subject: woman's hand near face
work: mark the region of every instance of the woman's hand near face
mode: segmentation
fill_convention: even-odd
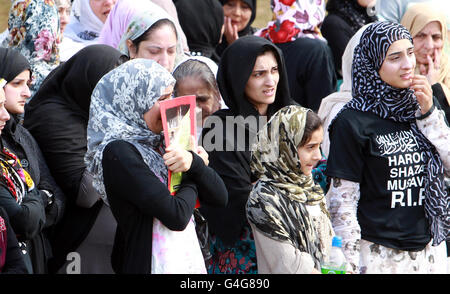
[[[166,148],[166,152],[163,156],[164,161],[169,170],[173,172],[185,172],[189,170],[192,164],[193,158],[192,154],[188,151],[180,147],[170,146]]]
[[[427,55],[428,65],[422,64],[419,65],[419,70],[421,74],[422,75],[426,76],[426,77],[431,85],[435,84],[439,80],[440,70],[440,63],[441,55],[442,51],[437,49],[434,49],[434,62],[430,55]]]
[[[224,23],[224,34],[229,45],[235,41],[239,38],[238,34],[238,30],[237,25],[233,25],[232,22],[231,18],[225,16]]]
[[[428,112],[432,106],[433,104],[433,95],[431,86],[426,76],[420,75],[415,75],[412,81],[411,89],[413,90],[421,109],[421,113],[424,114]]]

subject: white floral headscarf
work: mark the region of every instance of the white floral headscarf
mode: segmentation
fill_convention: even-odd
[[[99,192],[104,200],[106,196],[103,183],[103,176],[102,161],[104,148],[111,142],[117,140],[124,140],[135,146],[142,156],[144,161],[159,179],[163,182],[167,182],[167,169],[161,156],[157,151],[163,141],[163,134],[155,134],[148,128],[143,116],[154,104],[167,87],[174,84],[175,80],[169,72],[153,60],[143,59],[135,59],[125,63],[108,73],[99,81],[92,94],[89,121],[87,129],[88,148],[85,157],[87,168],[94,176],[94,186]]]
[[[271,0],[271,5],[273,13],[273,20],[268,23],[267,27],[262,29],[254,34],[268,39],[274,43],[284,43],[293,41],[298,38],[303,37],[325,40],[322,36],[320,28],[325,17],[325,0]]]

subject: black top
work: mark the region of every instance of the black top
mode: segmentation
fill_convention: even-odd
[[[335,14],[328,14],[325,18],[322,25],[321,30],[322,34],[327,40],[332,53],[335,68],[338,78],[342,79],[342,57],[346,47],[348,43],[354,34],[352,27],[341,17]]]
[[[51,72],[43,82],[31,101],[26,106],[24,125],[38,142],[52,175],[67,197],[66,208],[63,218],[58,225],[52,240],[54,258],[50,262],[50,271],[55,272],[64,264],[68,253],[74,251],[85,238],[95,221],[102,204],[101,200],[91,208],[82,208],[75,204],[80,184],[85,168],[84,158],[87,148],[87,127],[89,116],[89,110],[92,92],[101,77],[121,62],[121,52],[107,45],[91,45],[84,48]]]
[[[282,50],[285,60],[291,97],[293,99],[302,106],[313,110],[318,111],[322,99],[332,93],[336,91],[337,84],[335,70],[331,51],[327,44],[323,41],[315,39],[303,38],[298,38],[294,41],[286,43],[275,44]]]
[[[213,59],[217,64],[219,61],[219,57],[215,51],[216,46],[219,44],[221,36],[221,30],[224,23],[224,17],[223,8],[220,2],[216,0],[179,0],[175,2],[178,18],[182,29],[186,36],[190,52],[196,54],[200,53],[201,55]]]
[[[425,216],[424,206],[424,150],[421,150],[409,123],[403,123],[381,118],[374,114],[350,109],[346,109],[336,118],[330,133],[330,151],[326,173],[328,176],[360,183],[360,199],[358,203],[357,217],[361,228],[361,238],[391,248],[414,251],[423,249],[431,239],[428,222]]]
[[[6,229],[5,234],[6,232],[6,240],[2,240],[0,239],[0,243],[4,241],[6,246],[0,246],[0,258],[4,257],[5,262],[3,266],[4,267],[0,267],[0,273],[7,274],[26,274],[27,270],[21,253],[15,233],[10,224],[8,215],[4,209],[0,205],[0,217],[3,218]],[[5,235],[0,231],[0,238],[3,238]],[[2,251],[3,247],[5,247],[6,251]]]
[[[193,160],[190,170],[184,174],[180,187],[175,196],[171,196],[166,184],[162,183],[144,162],[140,153],[132,144],[119,140],[110,143],[104,148],[102,161],[104,184],[111,210],[118,223],[112,256],[113,269],[118,273],[134,273],[147,274],[151,272],[152,232],[154,217],[158,218],[166,227],[172,230],[183,230],[187,225],[193,213],[198,194],[201,203],[207,203],[222,206],[226,205],[227,199],[226,189],[220,177],[210,168],[204,165],[203,160],[193,153]]]
[[[252,182],[250,170],[250,144],[259,129],[259,125],[250,125],[251,120],[258,123],[261,117],[256,109],[247,99],[245,93],[245,87],[254,67],[257,58],[266,48],[271,48],[278,62],[279,80],[274,103],[268,106],[267,119],[278,110],[285,106],[295,104],[290,96],[284,60],[281,50],[265,38],[254,36],[246,36],[239,39],[229,46],[222,56],[217,75],[219,89],[228,109],[219,110],[206,120],[202,133],[202,145],[209,154],[209,165],[221,176],[228,190],[229,199],[227,207],[220,208],[204,205],[200,210],[208,221],[209,228],[215,234],[227,245],[233,245],[238,239],[244,226],[248,226],[245,209],[245,205],[252,187]]]

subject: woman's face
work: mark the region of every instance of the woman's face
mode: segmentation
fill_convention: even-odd
[[[149,36],[149,38],[139,43],[138,48],[133,44],[131,40],[127,40],[127,44],[130,54],[131,59],[137,58],[141,58],[150,59],[155,61],[166,69],[171,73],[173,69],[175,64],[177,41],[176,34],[173,29],[170,25],[162,25],[152,32]]]
[[[2,131],[3,130],[6,123],[10,118],[10,116],[8,112],[5,107],[5,100],[6,102],[5,92],[3,88],[0,88],[0,135]]]
[[[23,114],[27,98],[28,100],[31,96],[31,94],[28,85],[30,81],[30,70],[25,70],[17,76],[11,81],[5,85],[4,89],[6,97],[5,108],[12,114]]]
[[[444,42],[443,39],[440,23],[435,21],[429,23],[418,33],[413,37],[413,41],[415,49],[414,51],[417,59],[417,63],[422,64],[428,64],[427,56],[430,56],[434,62],[436,53],[437,54],[441,55]]]
[[[243,30],[248,24],[250,20],[252,15],[252,11],[250,7],[244,1],[238,0],[228,0],[223,6],[224,16],[231,18],[232,25],[236,25],[238,32]]]
[[[395,42],[390,46],[388,50],[384,61],[379,71],[379,74],[382,80],[388,84],[396,88],[406,88],[410,87],[412,80],[414,76],[414,71],[416,63],[414,52],[414,46],[410,41],[406,39],[402,39]]]
[[[272,104],[275,100],[276,93],[279,80],[278,64],[275,56],[272,51],[268,51],[257,57],[253,70],[245,87],[245,94],[247,98],[255,107],[261,115],[266,115],[268,105]]]
[[[115,4],[117,0],[90,0],[89,2],[92,10],[95,15],[100,19],[102,23],[105,23],[107,17]]]
[[[206,119],[206,118],[212,114],[216,111],[220,109],[220,105],[219,98],[215,95],[217,95],[214,90],[209,88],[207,83],[199,77],[187,76],[182,79],[177,81],[176,88],[177,96],[196,95],[196,101],[197,107],[201,108],[202,112],[202,124]]]
[[[170,99],[171,96],[173,91],[173,85],[169,86],[164,90],[163,94],[147,112],[145,113],[143,117],[148,127],[153,133],[157,134],[162,133],[163,129],[160,111],[160,102],[165,100]]]
[[[62,36],[63,34],[66,26],[69,22],[70,12],[70,2],[68,1],[67,0],[64,4],[58,7],[58,12],[60,19],[60,32]]]
[[[312,175],[312,171],[322,157],[321,155],[320,146],[323,140],[323,136],[324,132],[322,127],[321,127],[313,132],[312,132],[310,140],[305,144],[303,146],[299,146],[297,150],[299,158],[301,165],[301,169],[302,173],[308,176]]]

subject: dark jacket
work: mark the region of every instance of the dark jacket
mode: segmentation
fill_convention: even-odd
[[[2,218],[4,227],[0,227],[0,273],[5,274],[26,274],[27,270],[21,253],[15,233],[9,221],[9,218],[5,210],[0,206],[0,218]],[[4,260],[4,263],[1,262]]]
[[[147,166],[138,150],[130,143],[119,140],[110,143],[104,148],[102,164],[105,189],[112,212],[118,223],[112,255],[112,265],[116,273],[131,274],[147,274],[151,272],[153,217],[157,218],[168,228],[172,230],[183,230],[187,225],[193,213],[198,194],[200,202],[223,206],[227,204],[227,195],[225,186],[220,178],[213,170],[205,166],[201,158],[194,154],[190,170],[184,176],[180,188],[177,192],[175,197],[171,196],[166,184],[162,183],[159,179]]]
[[[34,199],[40,200],[40,204],[35,203],[36,213],[36,217],[43,218],[42,226],[37,227],[32,232],[21,237],[22,241],[26,242],[28,247],[33,267],[33,273],[48,273],[47,262],[52,256],[52,251],[49,239],[55,224],[60,220],[63,214],[65,201],[65,196],[51,175],[44,158],[38,145],[32,136],[22,125],[17,123],[17,119],[11,114],[11,118],[7,123],[1,137],[4,146],[18,157],[21,162],[23,168],[28,171],[35,185],[35,189],[27,194],[23,205],[25,205]],[[16,228],[17,223],[28,223],[20,227],[27,231],[30,226],[36,227],[39,223],[34,221],[29,215],[16,215],[11,217],[11,221],[16,232],[18,234],[23,230]],[[32,209],[26,209],[23,213],[33,213]],[[43,191],[45,190],[50,194],[51,198]],[[38,216],[42,210],[44,215]],[[5,189],[5,193],[10,193]]]

